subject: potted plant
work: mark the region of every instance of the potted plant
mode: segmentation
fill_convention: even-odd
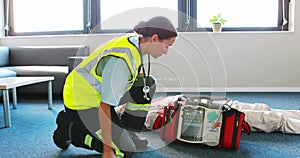
[[[213,28],[213,32],[221,32],[222,28],[222,25],[224,25],[226,21],[222,16],[220,12],[218,15],[214,15],[210,20],[210,21],[213,25],[212,30]]]

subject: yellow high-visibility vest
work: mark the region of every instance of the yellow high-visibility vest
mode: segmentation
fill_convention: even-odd
[[[67,76],[64,87],[63,94],[64,103],[67,108],[74,110],[81,110],[88,109],[94,107],[99,107],[101,100],[101,90],[102,76],[96,75],[96,66],[100,63],[102,59],[108,56],[114,56],[123,59],[127,64],[129,68],[131,75],[127,87],[127,91],[130,89],[139,73],[138,70],[142,63],[142,59],[139,50],[129,41],[129,37],[139,35],[133,34],[128,35],[120,36],[106,43],[98,48],[89,56],[83,61]]]

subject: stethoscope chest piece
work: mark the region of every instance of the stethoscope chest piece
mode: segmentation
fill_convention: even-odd
[[[143,89],[143,91],[145,94],[150,92],[150,87],[148,86],[144,86]]]
[[[148,86],[144,86],[143,89],[144,97],[146,100],[150,100],[150,99],[147,94],[150,92],[150,87]]]

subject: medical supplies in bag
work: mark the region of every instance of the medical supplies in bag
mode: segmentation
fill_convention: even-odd
[[[164,109],[163,114],[159,116],[159,120],[162,120],[161,125],[160,131],[160,135],[161,139],[165,141],[170,142],[177,140],[184,142],[191,143],[204,144],[210,146],[215,146],[220,148],[233,149],[237,150],[239,145],[240,139],[240,135],[243,127],[247,133],[250,133],[250,128],[248,124],[244,121],[244,113],[230,107],[231,100],[223,97],[215,97],[200,95],[195,96],[187,96],[179,97],[178,101],[174,102],[171,106],[165,106]]]
[[[176,95],[174,96],[162,97],[154,98],[151,104],[145,123],[145,127],[150,130],[159,130],[162,126],[163,120],[164,107],[169,106],[173,106],[174,103],[178,103],[177,102],[182,95]]]

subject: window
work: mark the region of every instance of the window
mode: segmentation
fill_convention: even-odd
[[[211,31],[211,26],[209,19],[220,12],[227,21],[222,31],[277,31],[288,30],[288,26],[289,0],[230,0],[25,0],[4,0],[4,4],[6,13],[5,22],[7,35],[65,34],[84,33],[96,33],[119,32],[124,32],[130,30],[141,20],[147,20],[154,16],[163,15],[169,18],[180,31]]]
[[[143,20],[147,20],[154,16],[164,15],[170,19],[177,28],[178,20],[178,0],[121,0],[101,0],[99,5],[100,15],[99,14],[100,20],[101,27],[100,25],[102,31],[111,30],[125,30],[132,29],[139,21]]]
[[[13,0],[10,4],[11,9],[12,13],[10,18],[11,26],[11,33],[17,35],[21,35],[29,33],[34,34],[56,34],[60,32],[79,33],[83,33],[84,27],[84,9],[82,0],[25,0]]]
[[[221,13],[224,18],[226,19],[226,23],[223,27],[224,30],[281,30],[283,25],[282,20],[283,22],[283,18],[282,9],[283,11],[282,4],[283,0],[262,0],[264,1],[258,0],[215,0],[197,0],[197,12],[196,16],[197,22],[197,28],[207,28],[211,27],[209,20],[212,16]],[[287,16],[284,17],[287,18]]]
[[[216,0],[209,0],[211,1],[203,0],[198,0],[197,7],[197,17],[198,27],[202,26],[203,27],[210,27],[209,19],[214,15],[221,13],[223,17],[227,20],[225,27],[277,27],[278,15],[278,1],[270,0],[262,0],[264,1],[258,0],[245,1],[237,0],[227,0],[225,4],[224,1]]]

